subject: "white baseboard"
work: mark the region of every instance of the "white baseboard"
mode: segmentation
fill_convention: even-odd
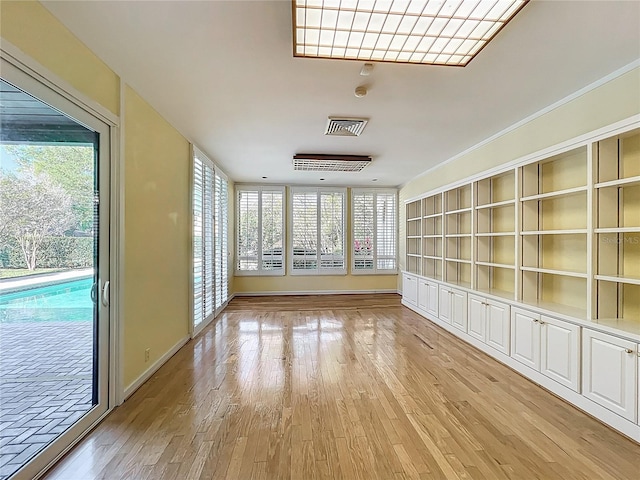
[[[163,365],[190,340],[190,336],[188,335],[181,339],[163,355],[157,360],[144,372],[124,390],[123,401],[127,399],[139,388]]]
[[[403,300],[402,304],[436,325],[442,328],[487,354],[551,393],[561,398],[580,410],[621,433],[636,442],[640,444],[640,425],[634,423],[601,406],[577,392],[566,387],[537,371],[530,368],[510,357],[469,335],[465,332],[437,318],[430,317],[416,306]]]
[[[246,296],[279,296],[302,295],[330,295],[353,294],[377,294],[398,293],[396,289],[384,289],[382,290],[331,290],[289,291],[270,291],[248,292],[237,292],[233,295],[239,297]]]

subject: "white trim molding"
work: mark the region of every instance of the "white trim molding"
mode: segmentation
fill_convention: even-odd
[[[191,339],[190,335],[187,335],[182,338],[175,344],[163,355],[156,360],[151,366],[129,385],[124,389],[124,400],[127,399],[148,380],[175,354]]]

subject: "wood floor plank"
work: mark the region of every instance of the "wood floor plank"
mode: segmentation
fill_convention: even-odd
[[[373,295],[236,297],[217,320],[181,350],[47,473],[46,480],[181,480],[185,479],[228,480],[396,480],[407,479],[452,480],[459,479],[482,480],[639,480],[640,446],[586,415],[484,354],[400,305],[399,295]]]

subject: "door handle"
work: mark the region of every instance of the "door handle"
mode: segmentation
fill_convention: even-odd
[[[101,299],[103,306],[108,307],[110,304],[110,281],[107,280],[103,285]]]

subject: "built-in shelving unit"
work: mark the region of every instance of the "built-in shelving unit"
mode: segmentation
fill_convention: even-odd
[[[406,205],[406,255],[407,253],[406,270],[411,273],[421,274],[421,268],[422,258],[421,254],[422,240],[422,214],[421,201],[417,200]]]
[[[407,203],[407,272],[568,316],[614,326],[622,331],[640,332],[640,129],[631,131],[574,147],[476,179]]]
[[[588,232],[587,228],[589,163],[587,147],[583,146],[525,166],[521,167],[521,236],[522,262],[520,266],[521,282],[521,300],[525,303],[538,305],[542,302],[557,311],[569,309],[573,314],[586,318],[588,299],[587,264],[588,252]]]
[[[444,237],[444,279],[449,283],[461,286],[471,287],[472,243],[472,186],[468,184],[443,193],[444,203],[444,222],[445,226]]]
[[[516,214],[515,168],[506,172],[477,181],[475,187],[475,289],[484,293],[490,293],[501,297],[514,299],[515,291],[516,257]]]
[[[441,280],[443,273],[443,211],[442,194],[436,194],[422,200],[423,220],[423,261],[422,268],[425,276]]]
[[[634,131],[603,140],[594,145],[595,169],[595,238],[597,266],[595,277],[595,286],[594,309],[598,320],[623,326],[636,325],[640,328],[640,132]]]
[[[413,273],[403,273],[403,304],[435,323],[640,443],[640,114],[634,118],[517,161],[509,165],[426,194],[407,203],[408,245],[406,263]]]

